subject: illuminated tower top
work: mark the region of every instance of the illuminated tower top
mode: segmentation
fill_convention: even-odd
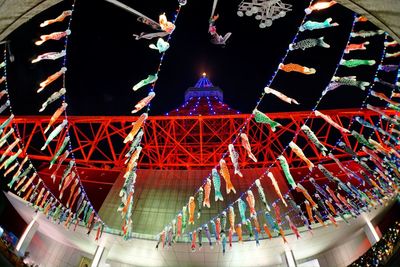
[[[211,81],[208,78],[206,73],[203,73],[199,80],[197,82],[194,87],[189,87],[185,92],[185,103],[178,108],[173,110],[165,115],[183,116],[214,115],[225,115],[236,114],[241,113],[231,108],[223,102],[223,91],[218,87],[213,85]]]
[[[185,102],[187,102],[190,98],[194,97],[216,97],[221,101],[223,101],[223,91],[218,87],[214,86],[207,76],[206,73],[203,73],[201,78],[197,81],[196,85],[193,87],[188,88],[185,92]]]

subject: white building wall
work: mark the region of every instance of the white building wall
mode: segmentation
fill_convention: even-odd
[[[93,256],[89,254],[58,242],[42,234],[36,233],[32,241],[27,250],[30,254],[29,259],[30,259],[41,267],[52,267],[56,266],[65,267],[79,267],[83,256],[93,260]],[[308,258],[302,259],[296,259],[297,264],[309,261],[313,259],[317,259],[321,267],[345,267],[362,255],[370,248],[370,244],[366,235],[363,230],[358,230],[353,236],[349,237],[348,241],[324,252]],[[107,260],[108,265],[112,267],[129,267],[136,266],[112,260]],[[284,266],[284,264],[278,266]],[[296,252],[294,251],[295,256]]]
[[[71,247],[67,246],[52,239],[44,235],[37,232],[33,238],[30,244],[27,249],[29,256],[28,260],[32,260],[36,264],[37,264],[41,267],[79,267],[82,257],[86,257],[92,260],[93,256],[89,254]]]
[[[367,236],[364,231],[361,229],[352,236],[347,239],[345,243],[339,245],[322,253],[305,259],[297,260],[298,263],[306,262],[314,259],[318,259],[320,267],[344,267],[352,263],[367,251],[371,246]]]

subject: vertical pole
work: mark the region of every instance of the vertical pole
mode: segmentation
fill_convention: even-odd
[[[94,257],[94,259],[93,259],[91,267],[98,267],[104,250],[104,247],[102,246],[97,246]]]
[[[28,247],[31,241],[39,226],[40,225],[36,222],[36,218],[34,218],[29,224],[26,228],[24,232],[20,238],[17,244],[16,249],[20,255],[24,255],[26,250]]]
[[[106,264],[107,256],[108,256],[109,248],[103,247],[105,246],[99,245],[101,246],[97,246],[94,257],[91,267],[97,267],[110,266]]]
[[[364,217],[366,222],[366,224],[364,227],[364,231],[366,234],[368,239],[372,246],[377,243],[380,239],[380,238],[375,228],[372,224],[371,222],[368,218]]]
[[[297,267],[296,261],[295,260],[294,255],[292,250],[287,249],[286,251],[285,249],[285,254],[284,254],[286,261],[286,266],[289,267]]]

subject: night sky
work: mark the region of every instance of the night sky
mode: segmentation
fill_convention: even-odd
[[[155,90],[157,95],[152,104],[151,115],[163,114],[183,104],[184,91],[195,84],[202,72],[207,72],[213,84],[223,89],[225,102],[233,108],[245,113],[251,112],[265,85],[269,80],[294,36],[302,19],[308,1],[283,1],[293,5],[293,11],[275,21],[270,28],[260,29],[254,17],[238,17],[236,13],[239,1],[219,1],[216,11],[220,16],[216,24],[218,33],[233,32],[225,48],[211,44],[208,32],[208,20],[211,13],[212,1],[190,1],[182,8],[159,77]],[[68,114],[73,115],[128,115],[137,101],[147,95],[148,87],[134,92],[131,86],[154,73],[161,55],[155,50],[149,49],[148,45],[156,40],[135,40],[132,34],[153,31],[149,26],[139,23],[134,15],[105,1],[77,1],[73,18],[67,58],[67,90]],[[325,37],[325,41],[331,45],[331,49],[313,48],[305,51],[299,50],[290,53],[286,63],[296,63],[317,69],[317,74],[309,76],[296,73],[279,73],[272,87],[298,100],[303,105],[295,106],[284,103],[271,96],[266,97],[259,109],[266,112],[302,110],[310,110],[329,81],[346,43],[352,22],[352,12],[336,4],[332,8],[310,15],[311,20],[322,21],[328,17],[339,23],[339,27],[301,33],[298,39]],[[61,60],[53,62],[44,61],[30,65],[31,60],[41,53],[62,50],[64,41],[49,41],[39,47],[33,45],[40,35],[65,30],[68,22],[57,23],[44,28],[38,27],[42,21],[56,17],[64,10],[70,7],[71,1],[64,1],[34,18],[11,35],[11,49],[16,59],[9,67],[9,86],[15,114],[32,115],[39,114],[38,109],[51,93],[62,88],[61,80],[54,83],[39,94],[35,93],[39,83],[61,68]],[[327,97],[321,104],[321,108],[359,107],[364,96],[357,88],[341,87]],[[170,21],[177,7],[177,1],[152,0],[132,3],[126,0],[122,2],[158,21],[158,15],[165,12]],[[368,52],[352,52],[355,57],[360,53],[378,61],[380,55],[382,36],[371,38],[371,48]],[[360,78],[371,80],[375,67],[362,67],[358,69]],[[52,114],[59,105],[51,105],[43,114]],[[344,70],[340,76],[354,75],[354,70]],[[363,24],[361,29],[371,29],[372,25]]]

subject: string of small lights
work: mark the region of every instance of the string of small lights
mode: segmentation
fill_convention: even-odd
[[[376,69],[374,76],[373,81],[370,85],[367,91],[366,97],[363,100],[360,108],[358,112],[359,113],[361,113],[365,108],[367,104],[367,102],[370,97],[376,82],[375,81],[379,74],[380,66],[384,65],[383,64],[386,53],[386,48],[384,45],[382,51],[380,58],[380,62]],[[327,153],[328,155],[338,148],[339,143],[343,140],[344,137],[345,136],[341,135]],[[299,182],[300,184],[311,177],[312,171],[309,171]],[[349,125],[345,128],[350,131],[350,130],[352,126],[355,122],[355,117],[354,117],[350,120]],[[346,162],[344,166],[349,167],[350,162]],[[273,203],[277,204],[280,200],[279,198]],[[387,36],[385,33],[384,41],[388,40],[387,39]],[[321,163],[326,159],[323,159],[323,160],[317,163],[317,164]],[[360,183],[357,188],[362,184]],[[289,193],[293,190],[291,190],[287,193]],[[355,181],[359,182],[358,180]],[[382,44],[384,43],[383,41]],[[354,161],[354,156],[353,159]]]
[[[384,44],[380,58],[380,62],[376,69],[373,80],[373,83],[369,86],[367,94],[363,101],[361,106],[359,110],[359,114],[365,108],[367,104],[367,100],[369,99],[371,95],[380,71],[382,69],[381,67],[384,63],[386,52],[386,48]],[[343,139],[343,135],[338,138],[335,144],[330,150],[327,154],[332,153],[336,149],[338,145]],[[296,210],[297,209],[293,207],[290,209],[281,216],[282,218]],[[304,182],[307,178],[310,178],[312,170],[307,175],[302,178],[299,182],[300,183]],[[350,130],[351,127],[355,121],[356,121],[354,117],[350,121],[348,126],[346,129]],[[294,189],[290,189],[284,196],[285,198],[290,196],[288,194]],[[276,205],[281,199],[277,198],[272,205]],[[265,212],[264,209],[257,211],[256,215]],[[293,218],[297,218],[301,217],[298,213],[294,216],[290,216]],[[387,35],[386,33],[384,39],[382,43],[383,44],[387,41]],[[278,225],[283,226],[287,221],[283,221]],[[322,163],[325,159],[322,160],[316,164]],[[347,168],[349,164],[348,161],[345,165]],[[324,220],[329,216],[325,215],[324,214]],[[358,189],[361,185],[361,184],[356,187]],[[393,87],[392,94],[395,89]],[[299,205],[305,204],[304,202]],[[395,85],[398,79],[394,83]],[[376,126],[380,124],[378,122]],[[214,221],[216,217],[212,219]],[[279,234],[277,232],[277,237]],[[371,135],[372,136],[373,132]],[[334,190],[337,191],[339,190]],[[340,210],[339,213],[340,215]],[[346,214],[341,214],[344,215]]]
[[[300,28],[308,18],[308,15],[306,14],[303,19],[299,26],[298,30],[295,35],[292,41],[289,45],[287,49],[285,54],[281,60],[279,66],[284,63],[290,51],[290,46],[296,42],[300,33]],[[254,181],[245,192],[243,192],[238,199],[228,205],[223,211],[209,221],[211,221],[218,217],[222,212],[226,212],[232,206],[236,203],[245,195],[247,191],[254,187],[255,183]],[[233,145],[239,138],[247,126],[253,115],[250,115],[246,120],[236,136],[232,142]],[[317,108],[325,95],[321,94],[314,107],[306,119],[304,124],[305,126],[311,116]],[[278,67],[273,74],[270,80],[267,82],[266,87],[270,87],[279,72],[280,68]],[[204,180],[202,184],[192,196],[196,196],[202,188],[207,182],[207,181],[211,176],[211,172]],[[263,179],[272,167],[278,161],[275,159],[263,174],[259,178],[259,180]],[[347,42],[348,45],[356,22],[356,14],[354,14],[353,19],[352,28],[351,28]],[[266,94],[263,89],[263,91],[259,99],[256,103],[255,109],[257,109]],[[335,75],[340,65],[340,61],[344,56],[344,50],[337,65],[334,71],[333,76]],[[226,151],[221,158],[224,159],[228,155],[229,151]],[[296,138],[300,132],[299,129],[295,134],[292,140]],[[289,147],[289,143],[283,150],[281,156]],[[217,164],[214,168],[218,168]],[[184,205],[187,206],[188,202]],[[312,2],[310,1],[310,7]]]
[[[26,147],[17,125],[14,121],[16,117],[13,111],[11,97],[9,93],[9,90],[7,78],[7,66],[8,58],[6,49],[4,49],[3,57],[4,67],[4,78],[5,76],[4,85],[4,90],[6,94],[7,100],[10,104],[9,109],[12,120],[10,122],[17,138],[19,140],[18,143],[20,147],[25,155],[28,167],[24,169],[23,167],[25,164],[19,162],[18,157],[16,160],[17,163],[22,172],[22,174],[15,173],[21,176],[24,173],[29,174],[24,172],[29,168],[33,171],[33,175],[38,178],[38,182],[34,186],[34,179],[32,182],[32,187],[37,192],[41,184],[46,192],[47,197],[39,200],[35,199],[31,202],[33,206],[36,206],[37,209],[40,210],[42,205],[35,205],[35,202],[40,202],[43,204],[47,201],[49,201],[48,205],[54,205],[58,206],[61,205],[63,209],[66,213],[69,209],[71,214],[73,214],[72,209],[72,204],[70,208],[66,207],[62,202],[48,187],[44,181],[40,176],[38,172],[30,158]],[[19,182],[24,177],[20,177],[16,182]]]
[[[228,206],[224,211],[228,211],[230,205],[231,206],[232,206],[239,201],[239,199],[243,198],[247,191],[252,189],[254,187],[255,183],[254,181],[254,183],[250,185],[248,189],[244,191],[238,199],[230,204]],[[305,121],[303,125],[306,125],[312,114],[316,111],[319,104],[322,100],[325,95],[323,93],[320,98],[317,102],[312,111]],[[275,164],[277,162],[277,158],[275,160],[258,179],[260,180],[263,179],[270,170]],[[352,37],[351,38],[351,33],[353,32],[356,21],[356,16],[354,13],[354,19],[351,31],[348,39],[347,44],[349,44]],[[344,58],[345,52],[344,50],[338,64],[337,65],[333,75],[334,77],[337,72],[340,66],[340,61]],[[311,172],[303,178],[300,182],[301,183],[311,175]],[[383,60],[386,50],[384,47],[381,57],[381,60]],[[369,95],[367,95],[362,104],[363,107],[366,103],[366,102],[369,97]],[[288,194],[294,190],[292,187],[285,195],[284,193],[284,197],[288,196]],[[283,155],[283,153],[289,148],[288,144],[283,150],[283,152],[279,155]],[[277,198],[273,203],[273,204],[277,204],[280,200],[280,198]],[[291,140],[294,140],[300,132],[300,130],[295,133],[295,137]],[[212,220],[214,220],[221,215],[219,213],[218,215],[212,218]],[[340,143],[341,139],[336,142],[335,147]],[[354,118],[350,123],[349,128],[354,122]],[[375,74],[376,77],[378,71],[378,67]],[[332,152],[332,148],[330,152]]]
[[[118,211],[120,211],[123,219],[122,227],[124,239],[128,239],[132,237],[131,226],[132,226],[132,222],[131,218],[132,214],[132,207],[133,201],[132,201],[135,188],[137,166],[136,162],[139,156],[141,149],[142,138],[140,137],[137,142],[133,142],[134,144],[131,148],[136,151],[131,154],[126,162],[127,166],[125,176],[124,174],[125,180],[124,186],[120,189],[123,194],[120,194],[122,200],[122,204],[123,208],[119,208]],[[173,32],[176,30],[175,27],[176,21],[183,5],[186,5],[186,1],[178,1],[178,6],[171,22],[174,28],[169,34],[166,43],[169,43],[172,37]],[[149,113],[151,108],[150,101],[146,103],[146,110],[141,116],[136,123],[142,119],[143,127],[141,124],[139,128],[144,127]],[[154,77],[158,77],[165,57],[167,50],[164,50],[161,54],[159,62]],[[151,84],[148,93],[150,95],[155,95],[155,88],[158,78]],[[129,140],[125,139],[124,142]],[[140,134],[137,134],[136,138]],[[127,138],[130,136],[128,134]]]
[[[158,76],[161,70],[164,60],[165,57],[167,53],[165,51],[161,53],[161,54],[158,66],[157,65],[156,72],[157,76]],[[180,2],[176,10],[174,16],[173,14],[172,24],[176,26],[176,22],[181,11],[181,9],[183,5]],[[158,79],[153,83],[152,83],[149,89],[149,93],[151,92],[155,92],[155,89]],[[175,30],[169,34],[166,42],[169,43]],[[149,113],[151,108],[151,104],[150,102],[147,106],[146,111],[145,113]]]
[[[93,206],[88,197],[83,185],[80,177],[78,168],[76,164],[76,159],[75,157],[71,139],[71,135],[69,131],[69,121],[65,127],[66,132],[66,136],[69,139],[68,144],[68,149],[70,153],[73,163],[74,161],[73,167],[75,171],[81,191],[84,195],[87,202],[89,206],[91,206],[96,216],[98,221],[102,222],[103,226],[105,223],[101,219],[98,213]],[[66,35],[64,41],[64,49],[66,54],[63,58],[62,67],[67,68],[67,60],[69,40],[69,35]],[[71,31],[71,27],[75,10],[76,0],[73,0],[71,7],[71,14],[68,21],[67,27],[67,31]],[[63,88],[67,88],[66,79],[66,71],[62,75]],[[67,108],[65,108],[64,113],[64,117],[68,122],[68,117]],[[67,104],[66,97],[66,93],[62,97],[62,102]]]

